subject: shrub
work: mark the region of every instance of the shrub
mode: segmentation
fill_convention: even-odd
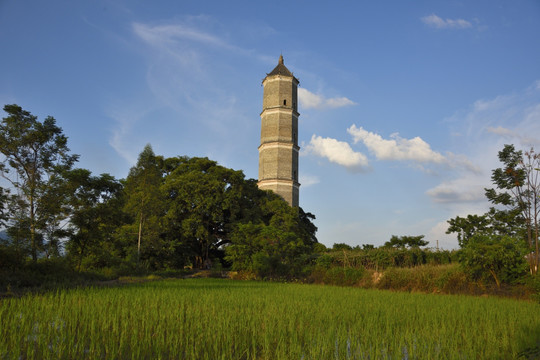
[[[468,242],[462,249],[460,253],[460,262],[472,278],[476,280],[487,280],[491,278],[495,281],[498,287],[503,283],[512,283],[517,279],[526,274],[527,268],[527,264],[525,260],[526,249],[522,240],[505,235],[492,235],[476,234],[471,237]]]

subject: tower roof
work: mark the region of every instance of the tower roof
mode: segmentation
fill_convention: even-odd
[[[271,72],[267,74],[267,77],[270,76],[280,75],[289,77],[293,77],[297,82],[299,80],[294,77],[294,75],[287,68],[284,64],[283,56],[281,54],[279,58],[278,64]]]

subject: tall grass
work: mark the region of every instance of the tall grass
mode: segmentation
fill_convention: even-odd
[[[499,359],[516,358],[520,351],[537,345],[540,338],[540,305],[505,299],[399,293],[354,288],[207,279],[157,281],[114,288],[98,288],[66,290],[40,295],[29,295],[19,299],[0,300],[0,359],[307,359]]]

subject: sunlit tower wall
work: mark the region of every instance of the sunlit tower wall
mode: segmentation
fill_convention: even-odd
[[[284,65],[283,56],[280,56],[278,64],[263,80],[263,109],[261,113],[261,142],[259,148],[259,176],[258,187],[263,190],[271,190],[283,197],[292,207],[299,207],[298,157],[300,149],[298,145],[298,120],[299,114],[297,110],[298,101],[297,90],[299,82]]]

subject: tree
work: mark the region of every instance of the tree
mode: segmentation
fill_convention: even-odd
[[[124,219],[122,211],[123,204],[121,196],[122,184],[108,174],[104,174],[97,176],[92,176],[90,171],[85,169],[74,169],[65,174],[69,182],[70,191],[69,202],[71,209],[69,228],[69,240],[67,245],[68,255],[74,259],[78,271],[82,269],[83,260],[88,259],[88,267],[102,267],[111,265],[111,259],[116,256],[116,260],[125,257],[122,245],[118,246],[113,237],[117,228],[124,224]]]
[[[134,218],[137,226],[137,259],[139,262],[141,255],[141,242],[143,237],[143,233],[148,228],[152,230],[148,232],[149,239],[153,238],[156,242],[159,237],[159,218],[163,213],[162,197],[160,191],[160,187],[163,178],[162,173],[161,157],[156,157],[150,145],[151,144],[147,144],[139,155],[137,164],[131,168],[128,176],[126,180],[124,189],[126,197],[125,211]],[[149,224],[154,226],[148,226]]]
[[[448,234],[453,233],[457,233],[458,243],[460,247],[464,247],[472,236],[478,233],[487,233],[490,226],[490,222],[487,215],[468,215],[463,218],[459,216],[455,218],[448,220],[449,226],[446,232]]]
[[[42,122],[38,122],[37,118],[17,105],[6,105],[3,110],[9,115],[3,119],[0,125],[0,152],[5,156],[0,165],[0,175],[8,180],[17,192],[16,197],[12,203],[18,204],[17,210],[21,217],[13,219],[12,226],[20,228],[23,223],[28,225],[28,237],[32,259],[36,261],[40,248],[40,241],[43,237],[45,218],[52,214],[45,214],[52,209],[44,206],[44,202],[40,201],[61,176],[63,172],[68,171],[78,159],[78,155],[71,155],[67,146],[67,137],[62,133],[62,129],[56,125],[55,119],[49,116]],[[55,199],[61,203],[61,198]]]
[[[332,247],[332,250],[339,251],[348,251],[352,250],[352,247],[349,245],[345,243],[334,243]]]
[[[446,232],[448,234],[453,233],[457,233],[458,243],[460,247],[465,247],[471,237],[477,234],[492,235],[506,235],[514,237],[519,237],[522,231],[522,222],[519,216],[519,209],[499,209],[492,206],[489,211],[483,215],[468,215],[465,217],[458,216],[448,221],[449,226]]]
[[[174,168],[166,175],[161,189],[167,201],[166,206],[167,211],[164,220],[170,242],[178,244],[188,244],[191,252],[192,265],[199,268],[207,267],[213,256],[223,251],[219,249],[231,241],[230,234],[236,221],[252,215],[252,210],[245,206],[249,201],[249,188],[253,184],[244,180],[243,172],[222,167],[215,162],[206,158],[183,158],[174,160],[164,160],[168,167],[173,164]]]
[[[417,248],[428,245],[428,241],[423,240],[424,235],[414,236],[400,236],[392,235],[390,240],[384,244],[384,247],[407,248],[405,247],[413,248]]]
[[[499,288],[502,282],[509,283],[523,275],[526,271],[527,265],[524,259],[526,250],[522,243],[519,239],[513,238],[507,235],[487,235],[478,233],[472,236],[467,243],[461,250],[459,256],[460,263],[463,264],[466,270],[473,278],[478,279],[484,278],[487,276],[491,276]]]
[[[312,255],[317,244],[315,236],[316,227],[309,221],[314,217],[311,213],[309,217],[304,216],[302,208],[292,208],[280,197],[274,193],[261,191],[265,196],[259,199],[258,207],[262,216],[254,222],[242,223],[237,224],[231,236],[231,244],[226,247],[226,259],[232,263],[233,269],[250,271],[261,277],[292,277],[302,275],[303,268],[313,260]],[[311,229],[308,231],[301,231],[300,229]]]
[[[486,189],[486,195],[493,204],[502,205],[509,208],[509,213],[515,216],[525,228],[525,236],[527,244],[529,248],[528,259],[531,274],[535,274],[538,270],[540,252],[538,239],[539,235],[540,195],[540,179],[539,172],[535,170],[540,164],[540,154],[535,153],[533,148],[523,154],[523,151],[516,151],[513,145],[505,145],[502,151],[498,152],[499,160],[503,163],[503,167],[493,170],[492,175],[492,181],[500,191],[498,192],[494,189]]]

